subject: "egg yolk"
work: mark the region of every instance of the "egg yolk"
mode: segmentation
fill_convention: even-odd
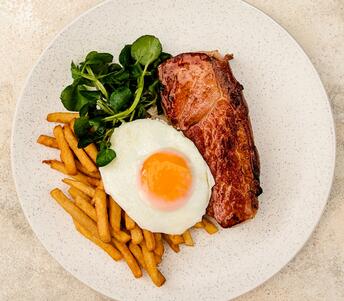
[[[192,185],[192,174],[187,161],[184,157],[177,153],[170,151],[161,151],[153,154],[146,158],[142,165],[140,173],[140,178],[142,187],[155,204],[158,199],[158,203],[165,205],[165,209],[174,207],[173,206],[184,202],[187,197]]]

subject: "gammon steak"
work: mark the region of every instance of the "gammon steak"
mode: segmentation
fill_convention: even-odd
[[[258,196],[262,191],[259,180],[260,170],[258,153],[254,143],[247,105],[242,93],[243,87],[234,77],[228,62],[232,57],[228,55],[223,58],[216,51],[205,53],[186,53],[180,54],[162,63],[158,68],[159,76],[162,86],[161,96],[162,100],[162,106],[167,117],[174,127],[182,131],[187,137],[193,141],[209,166],[215,180],[215,185],[212,190],[212,195],[207,210],[207,214],[215,218],[222,227],[229,227],[254,217],[258,208]]]

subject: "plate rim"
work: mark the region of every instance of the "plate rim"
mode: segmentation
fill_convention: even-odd
[[[239,3],[253,10],[258,14],[269,19],[274,24],[281,29],[291,42],[299,49],[311,68],[326,99],[326,105],[328,110],[330,130],[332,134],[331,139],[332,154],[331,155],[331,174],[326,196],[324,199],[322,207],[319,211],[313,226],[309,228],[309,233],[302,244],[297,248],[288,261],[281,266],[274,269],[272,273],[261,281],[245,291],[240,292],[227,299],[232,300],[248,293],[263,285],[264,284],[283,269],[295,258],[308,242],[319,224],[324,212],[331,193],[334,181],[336,157],[337,153],[337,137],[333,109],[325,87],[317,70],[304,49],[288,30],[267,13],[245,0],[231,0]],[[86,15],[110,2],[115,2],[115,0],[104,0],[83,12],[61,28],[43,50],[34,63],[26,77],[22,85],[21,91],[17,99],[13,116],[10,140],[10,158],[11,172],[14,183],[16,193],[23,213],[34,235],[44,248],[47,253],[67,272],[83,284],[100,294],[114,300],[114,296],[107,295],[94,286],[75,276],[71,270],[63,265],[59,260],[55,258],[46,245],[40,238],[34,229],[30,220],[24,208],[23,203],[19,195],[18,185],[15,172],[14,161],[14,135],[19,113],[19,108],[23,100],[24,93],[29,82],[36,68],[46,53],[61,35]]]

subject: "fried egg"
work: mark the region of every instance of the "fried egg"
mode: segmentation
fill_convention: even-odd
[[[100,169],[101,174],[105,189],[121,207],[141,228],[156,232],[171,234],[180,234],[202,219],[208,205],[214,180],[209,168],[193,142],[171,126],[160,120],[142,119],[126,123],[115,129],[111,139],[111,146],[116,152],[117,156],[111,163]]]

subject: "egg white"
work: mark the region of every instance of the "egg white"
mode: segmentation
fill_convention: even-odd
[[[115,129],[111,139],[112,148],[116,151],[116,157],[111,163],[104,167],[100,168],[102,178],[106,192],[111,195],[120,206],[141,228],[156,232],[171,234],[181,234],[200,220],[205,213],[211,194],[211,189],[215,182],[208,166],[192,141],[187,138],[179,131],[162,121],[149,119],[142,119],[126,123]],[[171,211],[165,211],[156,208],[142,196],[138,182],[138,175],[143,161],[150,155],[156,152],[165,149],[173,150],[183,155],[188,161],[192,174],[192,190],[188,197],[187,201],[180,207]]]

